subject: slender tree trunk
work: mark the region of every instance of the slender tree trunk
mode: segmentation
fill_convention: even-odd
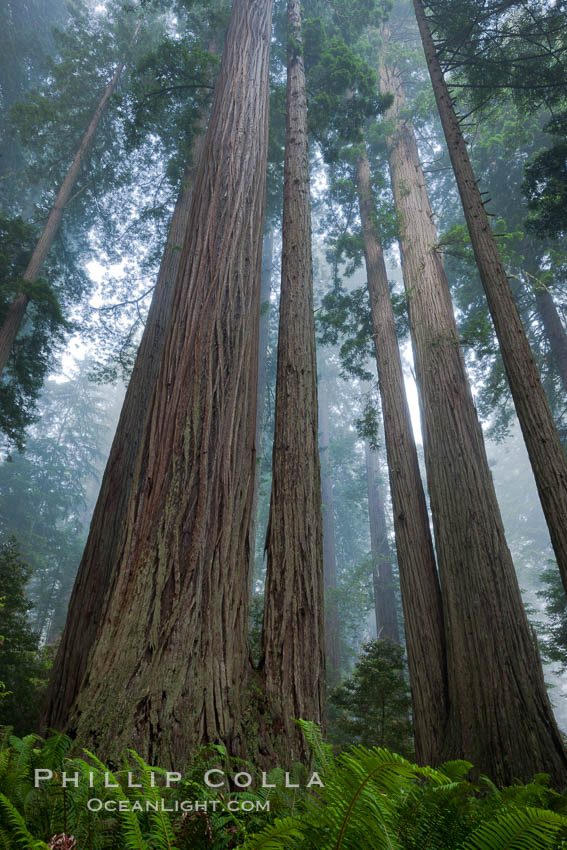
[[[567,592],[567,461],[547,400],[527,337],[521,321],[469,158],[465,142],[441,68],[421,0],[414,0],[414,6],[438,109],[451,159],[478,268],[499,343],[511,392],[534,474],[538,491],[564,587]]]
[[[546,336],[549,342],[551,353],[563,386],[563,390],[567,393],[567,336],[551,294],[547,289],[540,287],[535,290],[536,308],[541,319]]]
[[[270,312],[270,303],[273,257],[273,228],[264,234],[262,261],[262,281],[259,336],[257,410],[255,445],[256,451],[256,463],[250,534],[250,546],[249,595],[252,596],[254,592],[254,574],[258,519],[258,500],[261,476],[260,471],[262,452],[267,374],[267,358]]]
[[[273,458],[273,478],[267,540],[267,570],[263,638],[265,692],[274,718],[274,731],[282,733],[283,759],[293,761],[306,755],[304,743],[292,719],[301,718],[324,722],[325,675],[321,496],[318,445],[317,379],[313,306],[306,91],[303,57],[301,51],[301,16],[299,0],[288,0],[289,47],[288,54],[286,147],[284,181],[282,269]]]
[[[208,741],[222,741],[233,755],[246,754],[250,716],[247,579],[249,560],[249,524],[253,490],[261,263],[267,147],[271,0],[234,0],[203,153],[199,165],[169,323],[154,394],[151,401],[128,508],[128,524],[112,594],[70,722],[80,743],[95,745],[103,757],[112,761],[125,746],[134,746],[145,759],[167,766],[183,765],[196,746]]]
[[[60,187],[44,228],[30,259],[22,278],[24,283],[33,283],[37,280],[58,231],[66,206],[69,202],[81,170],[88,148],[97,128],[103,113],[115,89],[127,59],[123,59],[119,64],[94,113],[79,146],[74,159]],[[0,333],[0,374],[8,361],[16,337],[25,315],[30,296],[23,290],[16,295],[6,314]],[[133,36],[133,42],[136,38],[141,25],[140,21]]]
[[[319,421],[321,468],[321,479],[323,531],[323,558],[325,601],[325,616],[324,620],[327,675],[327,684],[333,688],[340,680],[340,665],[341,661],[340,650],[339,613],[336,596],[337,582],[337,571],[335,537],[334,506],[329,451],[330,447],[327,382],[323,377],[319,384]]]
[[[375,212],[367,154],[364,149],[357,163],[357,180],[369,294],[371,308],[394,520],[394,524],[412,699],[416,756],[421,763],[436,764],[442,760],[442,747],[448,712],[444,628],[440,589],[427,509],[407,400],[387,274]]]
[[[400,221],[403,266],[414,355],[421,404],[427,474],[443,600],[447,654],[449,717],[444,744],[445,758],[467,758],[498,783],[510,783],[517,777],[526,780],[537,770],[551,773],[556,783],[567,780],[567,759],[548,699],[535,638],[528,623],[504,532],[482,436],[465,370],[445,272],[437,247],[438,239],[399,74],[380,63],[380,86],[383,93],[393,93],[394,101],[388,115],[396,127],[387,144],[396,207]]]
[[[195,145],[194,164],[186,168],[170,227],[149,312],[102,481],[90,526],[89,534],[70,601],[65,627],[52,671],[41,717],[42,728],[64,728],[71,707],[78,693],[87,665],[90,650],[94,644],[112,588],[116,567],[125,543],[127,531],[127,509],[135,473],[136,463],[147,414],[156,382],[167,326],[170,316],[184,235],[187,229],[196,167],[205,137],[200,135]]]
[[[388,538],[384,499],[377,452],[372,450],[369,444],[365,440],[365,456],[367,476],[369,520],[373,569],[374,598],[377,635],[377,639],[387,639],[399,643],[399,631],[397,617],[392,559]]]

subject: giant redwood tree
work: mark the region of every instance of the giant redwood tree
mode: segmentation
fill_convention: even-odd
[[[372,189],[371,172],[366,149],[363,144],[358,155],[356,165],[356,181],[361,219],[365,260],[383,419],[394,520],[395,537],[400,580],[413,710],[416,756],[425,763],[438,763],[442,758],[442,747],[448,708],[447,704],[444,630],[440,588],[427,508],[407,399],[388,278]],[[374,528],[374,547],[378,546],[378,534]],[[369,509],[373,497],[369,493]]]
[[[172,218],[156,284],[146,323],[125,397],[91,522],[89,534],[69,604],[66,623],[52,670],[42,714],[42,725],[46,728],[64,728],[69,711],[78,693],[87,665],[90,650],[96,639],[127,533],[127,509],[136,470],[136,462],[149,406],[154,390],[173,299],[182,243],[187,226],[191,202],[195,166],[188,166],[185,171],[179,195]],[[198,162],[203,136],[195,144],[195,158]]]
[[[301,9],[299,0],[287,0],[288,24],[287,106],[282,241],[282,262],[271,502],[266,544],[267,568],[263,633],[264,687],[274,721],[274,731],[281,734],[282,752],[287,760],[296,760],[304,754],[304,744],[292,718],[301,718],[322,722],[324,717],[325,671],[325,651],[323,631],[323,578],[321,494],[318,441],[317,376],[314,327],[306,88],[301,32]]]
[[[393,191],[397,210],[409,319],[421,405],[427,476],[443,602],[446,641],[449,713],[443,743],[445,757],[465,757],[500,783],[529,778],[536,769],[551,773],[555,781],[563,785],[567,776],[567,758],[549,703],[536,644],[525,613],[511,556],[507,545],[481,431],[464,365],[446,275],[437,245],[438,239],[398,66],[387,56],[388,29],[385,25],[379,71],[381,92],[393,95],[393,103],[387,114],[391,127],[387,145]]]
[[[117,66],[109,83],[95,109],[70,166],[60,187],[44,227],[23,274],[20,287],[4,316],[0,332],[0,373],[4,370],[27,310],[33,291],[33,285],[37,282],[61,224],[66,207],[70,202],[89,147],[100,123],[103,114],[115,90],[126,63],[125,56]],[[141,21],[136,28],[132,40],[133,44],[141,26]]]
[[[67,724],[81,742],[93,745],[110,760],[126,745],[133,746],[144,756],[165,766],[184,762],[195,746],[205,741],[222,741],[234,755],[246,751],[248,649],[247,624],[248,530],[253,493],[258,335],[267,142],[269,53],[271,37],[272,0],[234,0],[203,153],[198,168],[167,333],[138,456],[128,508],[128,521],[116,566],[113,587],[81,687]]]
[[[415,11],[435,96],[480,276],[493,322],[516,411],[530,460],[553,547],[564,586],[567,592],[567,461],[540,378],[536,364],[513,295],[470,160],[464,138],[442,70],[421,0],[414,0]]]

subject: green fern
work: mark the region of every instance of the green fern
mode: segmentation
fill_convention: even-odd
[[[550,850],[557,847],[557,840],[567,837],[567,818],[550,811],[533,808],[528,808],[521,810],[510,810],[504,815],[494,821],[481,824],[475,831],[461,846],[460,850],[527,850]]]

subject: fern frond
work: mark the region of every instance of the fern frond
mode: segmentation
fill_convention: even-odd
[[[29,831],[22,816],[9,799],[4,794],[0,793],[0,807],[4,810],[7,820],[11,827],[12,833],[18,845],[26,850],[41,850],[48,847],[46,843],[33,837]]]
[[[556,847],[559,837],[567,837],[567,818],[547,810],[532,808],[511,809],[504,815],[493,821],[481,824],[461,846],[460,850],[524,850],[528,847],[532,850],[549,850]]]
[[[246,841],[242,847],[242,850],[282,850],[282,848],[298,848],[298,841],[304,836],[296,818],[288,817],[281,819],[277,819],[274,823]]]

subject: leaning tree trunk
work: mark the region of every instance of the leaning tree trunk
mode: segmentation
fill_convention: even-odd
[[[273,230],[271,226],[264,236],[262,260],[262,278],[259,339],[257,409],[255,444],[256,456],[256,463],[253,500],[250,530],[250,547],[249,594],[251,598],[254,593],[254,575],[258,521],[258,502],[261,474],[261,465],[267,374],[267,361],[270,312],[270,303],[273,257]]]
[[[369,294],[372,318],[394,521],[394,525],[412,699],[416,756],[420,763],[437,764],[442,760],[442,747],[448,710],[447,695],[444,626],[440,589],[425,497],[407,400],[387,274],[375,212],[367,154],[364,148],[357,162],[357,181]]]
[[[306,90],[301,41],[301,16],[299,0],[288,0],[288,26],[287,117],[282,242],[282,266],[271,503],[267,537],[267,569],[263,637],[265,691],[274,719],[274,730],[282,735],[282,758],[289,763],[307,755],[304,743],[292,718],[302,718],[322,723],[324,718],[325,664],[323,625],[323,582],[321,501],[318,445],[317,377],[313,307]]]
[[[567,780],[567,759],[546,692],[537,646],[525,613],[511,556],[507,546],[480,427],[464,365],[446,275],[437,247],[438,239],[399,73],[380,62],[380,91],[393,94],[393,105],[386,115],[396,128],[387,143],[394,197],[400,222],[400,234],[410,327],[421,405],[426,467],[444,609],[449,701],[449,715],[444,744],[445,758],[466,758],[498,783],[510,783],[517,777],[526,780],[537,770],[552,773],[555,783]]]
[[[136,463],[147,414],[157,378],[167,325],[170,315],[183,238],[187,228],[196,168],[204,138],[200,136],[195,146],[194,156],[195,164],[186,168],[170,226],[151,305],[131,376],[91,522],[89,534],[78,572],[69,606],[65,627],[52,670],[41,716],[41,728],[65,728],[68,714],[79,690],[112,587],[112,580],[124,546],[127,532],[127,509],[135,473]]]
[[[368,506],[373,573],[374,599],[377,639],[386,639],[399,643],[399,634],[392,560],[388,537],[383,490],[380,479],[380,472],[377,452],[372,449],[367,441],[365,441],[365,457],[367,474]]]
[[[533,471],[540,499],[564,586],[567,592],[567,460],[547,400],[527,337],[520,318],[470,161],[464,139],[443,74],[421,1],[414,0],[414,6],[435,96],[478,268],[499,343],[508,381]]]
[[[133,746],[145,759],[167,766],[183,765],[197,746],[208,741],[222,741],[233,755],[246,754],[251,706],[248,683],[247,607],[248,535],[255,465],[254,444],[261,263],[267,145],[272,0],[234,0],[205,143],[198,171],[160,368],[147,419],[128,509],[128,524],[112,593],[70,722],[80,743],[93,746],[110,761],[126,746]]]
[[[37,280],[60,226],[65,209],[70,200],[89,146],[95,133],[103,113],[115,89],[126,62],[124,58],[119,64],[98,105],[77,150],[75,157],[60,187],[44,228],[22,277],[23,284],[32,284]],[[30,298],[24,287],[15,297],[7,312],[0,330],[0,375],[4,369],[25,315]],[[134,42],[141,26],[140,21],[133,36]]]
[[[327,683],[332,688],[340,681],[340,637],[338,601],[336,597],[337,581],[337,573],[333,492],[329,451],[330,444],[327,382],[323,377],[319,384],[319,407],[322,503],[323,513],[323,555],[325,606],[324,628],[325,632]]]

